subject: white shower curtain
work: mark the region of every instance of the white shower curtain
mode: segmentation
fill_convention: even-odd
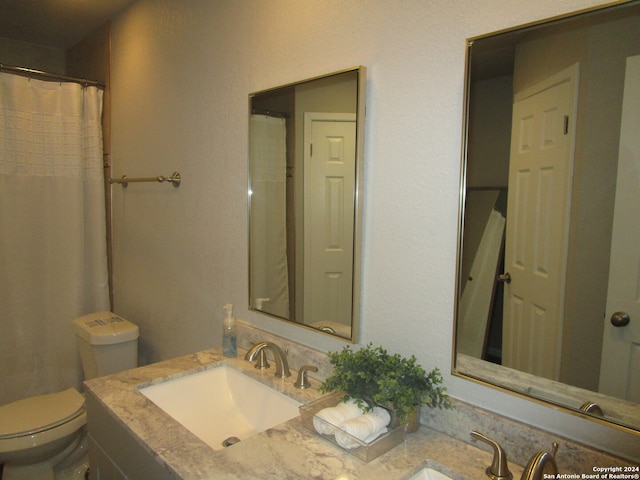
[[[250,284],[252,305],[272,314],[289,319],[289,295],[286,227],[286,126],[285,119],[261,115],[251,115],[250,165],[252,194],[251,199],[250,234],[251,271]],[[268,299],[263,302],[258,299]]]
[[[95,311],[109,309],[101,123],[102,91],[94,87],[85,88],[75,83],[47,82],[0,72],[0,386],[0,404],[37,394],[53,392],[72,386],[80,387],[81,371],[71,323],[75,317]]]

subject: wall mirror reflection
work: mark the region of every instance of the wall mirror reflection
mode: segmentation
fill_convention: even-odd
[[[351,341],[357,341],[359,302],[362,180],[365,82],[365,68],[358,67],[255,93],[250,95],[249,224],[249,305],[250,309]]]
[[[459,262],[454,373],[567,408],[573,412],[637,431],[640,427],[640,183],[640,2],[632,1],[470,40],[468,44],[464,162],[461,205],[462,219]]]

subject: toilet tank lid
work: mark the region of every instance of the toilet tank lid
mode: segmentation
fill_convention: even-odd
[[[74,388],[70,388],[64,391],[30,397],[0,406],[0,438],[11,438],[40,432],[66,422],[84,411],[84,397]]]
[[[105,345],[122,343],[134,340],[139,337],[139,330],[136,325],[111,312],[106,311],[89,314],[78,318],[73,321],[73,327],[74,333],[90,344],[95,345]]]

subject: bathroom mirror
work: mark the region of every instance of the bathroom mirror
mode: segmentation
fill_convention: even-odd
[[[640,157],[640,1],[619,3],[468,40],[466,89],[454,362],[454,374],[526,396],[623,429],[640,432]]]
[[[249,205],[249,308],[295,324],[323,332],[351,342],[358,341],[361,223],[365,89],[365,68],[357,67],[251,94],[249,98],[250,114]]]

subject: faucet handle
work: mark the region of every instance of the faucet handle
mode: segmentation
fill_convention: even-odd
[[[471,436],[478,440],[488,444],[494,449],[494,455],[492,463],[486,470],[486,475],[493,480],[510,480],[514,477],[508,468],[507,456],[503,448],[495,441],[475,430],[471,432]]]
[[[303,365],[299,370],[297,379],[293,387],[301,389],[309,388],[311,385],[308,379],[307,373],[308,371],[317,372],[318,368],[312,365]]]

